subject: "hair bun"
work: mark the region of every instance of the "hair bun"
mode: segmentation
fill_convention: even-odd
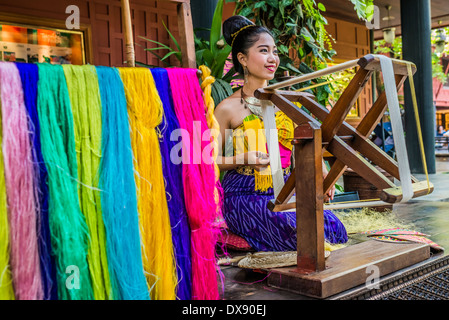
[[[226,42],[230,45],[232,45],[233,37],[232,35],[242,28],[248,25],[254,25],[254,23],[250,20],[243,16],[239,15],[234,15],[229,18],[223,22],[223,35],[225,39]]]

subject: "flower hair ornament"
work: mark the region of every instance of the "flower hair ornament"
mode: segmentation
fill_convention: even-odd
[[[245,29],[249,27],[256,27],[256,25],[252,24],[248,24],[250,25],[247,25],[241,28],[237,31],[236,32],[231,34],[232,41],[231,43],[231,47],[232,47],[235,40],[240,32]]]

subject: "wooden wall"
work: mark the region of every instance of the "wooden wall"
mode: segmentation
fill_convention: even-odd
[[[69,15],[65,13],[66,7],[75,3],[80,8],[80,29],[85,33],[86,63],[109,66],[124,66],[124,36],[122,22],[120,0],[80,0],[75,2],[71,0],[61,0],[57,1],[51,0],[28,0],[12,1],[0,0],[0,21],[4,21],[65,29],[65,21]],[[152,54],[143,49],[157,46],[138,37],[141,36],[167,44],[174,48],[173,43],[162,24],[162,20],[177,39],[178,37],[178,26],[177,3],[164,0],[130,0],[135,46],[136,61],[148,64],[163,66],[161,62]],[[171,56],[170,64],[178,65],[177,60]],[[168,51],[159,51],[163,55]]]

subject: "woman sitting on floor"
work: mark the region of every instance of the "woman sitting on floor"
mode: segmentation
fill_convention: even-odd
[[[223,22],[223,32],[225,39],[232,47],[232,57],[235,70],[244,76],[244,86],[222,102],[216,107],[215,116],[220,126],[221,142],[224,147],[231,136],[233,155],[229,156],[221,152],[217,160],[220,170],[226,172],[223,178],[224,201],[223,216],[230,231],[242,237],[257,251],[296,251],[296,212],[271,212],[266,205],[274,198],[269,165],[269,159],[266,148],[260,102],[254,96],[254,91],[267,85],[268,80],[272,80],[279,65],[279,59],[274,39],[270,32],[265,28],[254,24],[249,20],[241,16],[234,16]],[[289,176],[291,154],[292,150],[291,141],[293,137],[293,123],[284,113],[278,110],[275,116],[282,165],[285,179]],[[333,244],[346,242],[348,238],[345,228],[336,216],[329,210],[324,210],[324,229],[326,241]],[[333,198],[335,187],[327,195]]]

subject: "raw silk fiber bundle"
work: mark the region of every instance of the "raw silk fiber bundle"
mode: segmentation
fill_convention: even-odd
[[[10,262],[10,232],[8,216],[7,205],[6,187],[5,183],[3,153],[1,147],[0,149],[0,300],[13,300],[15,299]],[[2,142],[1,120],[0,123],[0,145]],[[1,106],[1,98],[0,100],[0,108]]]
[[[60,300],[81,300],[93,299],[93,293],[87,261],[88,231],[85,218],[81,211],[79,202],[77,182],[78,176],[78,170],[75,143],[73,118],[67,86],[62,66],[58,65],[38,64],[39,73],[38,92],[38,111],[42,152],[48,172],[49,204],[49,221],[52,244],[52,251],[55,257],[57,274],[58,296]]]
[[[4,168],[7,196],[7,203],[9,216],[11,260],[10,260],[16,300],[38,300],[43,298],[43,290],[40,269],[37,234],[37,219],[35,199],[36,189],[28,128],[28,117],[24,101],[21,79],[17,68],[14,63],[0,62],[0,71],[2,126],[3,133],[2,148],[4,159]]]
[[[134,178],[133,157],[129,132],[129,126],[125,93],[123,85],[117,69],[106,67],[96,67],[101,95],[102,113],[102,157],[100,165],[100,183],[103,218],[106,229],[107,251],[112,288],[118,288],[114,294],[115,299],[132,300],[149,300],[149,293],[143,268],[137,204],[136,188]]]
[[[152,300],[172,300],[176,298],[175,290],[177,279],[170,221],[165,191],[161,156],[156,128],[162,121],[163,113],[163,107],[150,70],[145,68],[119,68],[120,75],[124,84],[130,121],[131,141],[134,157],[135,176],[137,188],[139,219],[143,244],[143,263]]]
[[[177,142],[171,139],[171,135],[180,129],[178,120],[174,111],[169,80],[166,69],[160,68],[151,69],[160,98],[163,104],[164,112],[164,116],[162,122],[158,128],[161,132],[160,145],[164,177],[165,181],[168,207],[171,225],[173,244],[175,252],[178,278],[178,283],[176,292],[179,300],[191,300],[191,274],[190,229],[188,223],[188,219],[184,201],[184,196],[182,182],[182,162],[175,163],[170,157],[170,153]]]
[[[85,216],[89,232],[88,261],[94,295],[96,300],[113,299],[113,291],[111,287],[106,248],[106,238],[101,206],[101,196],[98,188],[99,180],[99,170],[101,158],[102,121],[101,106],[101,100],[95,67],[88,65],[82,66],[64,65],[63,68],[67,83],[74,121],[75,143],[75,148],[77,152],[78,172],[79,183],[78,188],[81,210]]]
[[[181,128],[187,132],[189,136],[182,138],[183,176],[183,181],[185,200],[191,231],[192,275],[192,299],[207,300],[218,299],[217,268],[215,253],[215,247],[217,236],[217,230],[214,225],[215,220],[218,214],[218,207],[215,196],[216,192],[216,181],[213,157],[213,147],[205,115],[205,105],[202,92],[198,81],[196,69],[171,68],[167,69],[170,82],[175,110]]]
[[[38,218],[38,240],[40,256],[40,264],[42,276],[42,280],[45,300],[57,300],[57,295],[56,274],[54,264],[54,258],[51,254],[51,242],[48,215],[48,190],[47,179],[48,175],[41,151],[40,136],[40,128],[37,110],[37,96],[38,72],[37,64],[18,63],[16,65],[19,71],[23,88],[25,103],[29,117],[29,126],[30,139],[32,143],[32,152],[35,175],[35,183],[38,189],[38,193],[35,200],[38,204],[38,208],[37,212]]]
[[[201,72],[201,88],[204,94],[204,98],[206,110],[206,118],[208,126],[211,131],[211,137],[214,148],[213,149],[213,156],[214,162],[218,155],[219,143],[218,141],[220,132],[220,128],[217,120],[214,115],[215,103],[211,95],[212,85],[215,81],[215,77],[211,76],[211,71],[206,65],[202,65],[198,67]],[[219,180],[220,176],[220,171],[217,164],[215,164],[215,169],[216,179]]]

